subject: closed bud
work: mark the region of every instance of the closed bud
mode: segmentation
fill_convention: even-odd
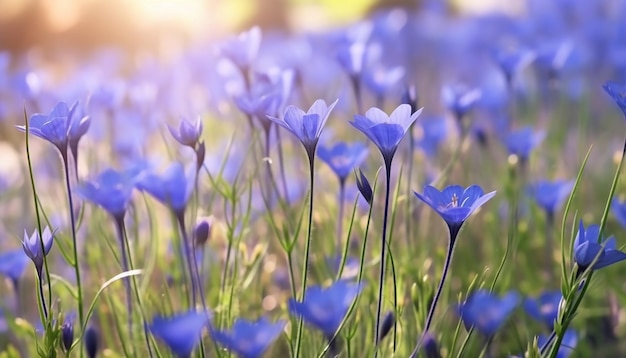
[[[74,337],[74,329],[73,324],[74,326],[73,317],[69,315],[65,317],[65,318],[63,323],[61,327],[62,342],[65,352],[69,352],[69,350],[72,345]]]
[[[404,104],[409,104],[411,107],[411,113],[417,112],[416,111],[420,108],[416,107],[418,106],[418,99],[415,86],[413,85],[409,85],[405,90],[405,91],[402,96],[401,103]]]
[[[395,316],[392,311],[388,311],[385,315],[380,327],[380,329],[379,342],[376,343],[378,343],[384,339],[389,333],[393,327],[395,323]]]
[[[85,349],[88,357],[91,358],[95,358],[97,354],[99,343],[99,339],[98,334],[96,330],[93,326],[89,326],[86,330],[84,334]]]
[[[194,230],[194,235],[196,246],[201,246],[205,244],[208,240],[210,236],[211,231],[211,227],[208,221],[206,220],[202,220],[201,222],[197,224]]]
[[[435,337],[431,334],[430,333],[426,333],[424,337],[423,345],[423,349],[426,358],[441,358],[441,356],[438,344]]]
[[[359,174],[357,176],[356,174],[357,187],[361,194],[368,203],[370,205],[372,205],[373,199],[373,192],[371,186],[369,182],[361,170],[359,170]]]

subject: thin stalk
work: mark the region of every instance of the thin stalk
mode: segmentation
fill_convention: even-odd
[[[383,218],[383,223],[381,245],[380,267],[379,278],[379,287],[377,307],[374,342],[379,342],[380,328],[380,320],[382,309],[382,304],[384,289],[385,268],[387,243],[387,226],[391,186],[390,182],[391,174],[390,169],[391,171],[392,158],[387,159],[385,158],[386,183],[385,194],[385,202]],[[375,358],[378,354],[378,350],[376,349],[374,353]]]
[[[304,302],[305,298],[307,277],[310,251],[310,244],[312,233],[313,204],[314,198],[314,150],[312,151],[308,151],[310,180],[309,214],[307,236],[305,244],[305,251],[303,267],[301,288],[302,294],[301,300]],[[299,357],[302,338],[303,326],[303,317],[299,318],[295,352],[295,357]]]
[[[115,217],[115,224],[118,238],[121,249],[122,263],[122,267],[123,271],[129,271],[128,254],[126,249],[127,245],[123,230],[123,216],[119,217]],[[133,340],[132,323],[132,302],[130,282],[130,278],[123,279],[126,292],[126,299],[128,318],[128,323],[129,337],[131,341]]]
[[[276,135],[278,154],[278,158],[280,165],[281,183],[283,187],[285,201],[289,202],[289,197],[287,181],[285,171],[285,162],[283,153],[283,149],[280,131],[276,126],[271,126],[276,128]]]
[[[410,357],[416,357],[423,342],[425,335],[427,334],[432,322],[438,301],[443,290],[446,278],[449,271],[450,266],[453,254],[454,246],[460,227],[458,228],[450,228],[450,238],[448,244],[448,248],[441,279],[436,292],[430,308],[424,328],[423,332]]]
[[[344,206],[345,196],[345,179],[340,179],[339,196],[339,206],[338,211],[337,228],[336,241],[335,239],[336,245],[336,252],[341,252],[341,240],[343,236],[343,226],[344,212],[345,204]],[[349,237],[348,240],[349,242]]]
[[[81,327],[84,327],[83,297],[80,272],[80,266],[78,258],[77,238],[76,233],[74,210],[71,188],[69,173],[69,168],[67,152],[61,153],[65,172],[65,178],[68,200],[70,221],[73,247],[73,265],[75,273],[77,289],[77,293],[79,322]]]
[[[199,291],[197,286],[199,281],[199,276],[197,262],[195,252],[192,252],[192,248],[186,228],[183,212],[180,212],[176,214],[184,245],[188,263],[188,267],[191,278],[192,292],[192,302],[195,309],[196,303],[196,291]],[[203,308],[206,313],[206,305],[204,295],[204,293],[200,291],[199,294],[200,298]]]

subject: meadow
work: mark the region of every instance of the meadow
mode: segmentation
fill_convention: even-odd
[[[111,47],[83,54],[65,48],[55,52],[0,53],[0,276],[0,357],[589,357],[619,357],[626,354],[624,262],[626,186],[621,178],[626,142],[626,5],[618,1],[529,1],[523,14],[452,15],[436,1],[425,1],[420,10],[396,9],[372,14],[358,22],[314,32],[265,31],[256,26],[227,37],[162,48],[160,52],[131,53]]]

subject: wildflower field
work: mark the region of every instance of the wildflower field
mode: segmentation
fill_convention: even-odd
[[[189,42],[182,46],[138,54],[110,47],[86,53],[65,49],[50,53],[0,53],[0,276],[0,357],[626,357],[626,284],[621,274],[626,267],[626,186],[621,178],[626,142],[626,2],[615,0],[528,1],[519,14],[458,15],[447,11],[441,1],[423,1],[421,8],[377,11],[357,22],[315,31],[267,31],[255,26],[223,38]]]

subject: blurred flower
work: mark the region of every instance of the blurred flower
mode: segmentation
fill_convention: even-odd
[[[74,319],[73,315],[69,314],[65,318],[61,327],[61,337],[63,346],[66,352],[68,352],[73,342],[74,336]]]
[[[49,227],[45,227],[40,238],[39,232],[36,229],[30,237],[25,230],[24,232],[23,249],[27,256],[33,261],[33,262],[40,278],[44,263],[44,258],[49,252],[52,246],[54,233],[50,231]],[[42,250],[42,241],[43,243],[43,253]]]
[[[442,88],[441,94],[443,102],[447,109],[453,113],[457,121],[461,121],[464,117],[474,106],[482,96],[481,90],[477,88],[469,89],[462,85],[453,86],[447,85]]]
[[[150,332],[166,344],[174,354],[180,357],[189,357],[197,344],[201,337],[202,331],[207,325],[209,319],[206,313],[192,310],[168,318],[158,317],[154,317],[152,323],[149,327]]]
[[[626,85],[617,83],[616,82],[608,81],[602,86],[606,93],[608,93],[618,106],[626,118]]]
[[[553,215],[570,193],[573,185],[571,181],[558,180],[554,181],[540,180],[531,186],[531,192],[539,206],[546,211],[548,215]]]
[[[190,147],[195,150],[202,133],[203,126],[201,118],[198,117],[194,123],[188,122],[185,118],[181,119],[179,126],[177,129],[169,125],[168,126],[169,131],[176,141],[177,141],[182,145]]]
[[[99,339],[97,329],[91,325],[87,327],[87,328],[84,334],[84,341],[86,353],[88,358],[95,358],[97,354],[99,347]]]
[[[405,74],[405,70],[401,67],[386,68],[378,66],[374,68],[366,70],[363,77],[363,82],[374,94],[378,98],[382,98],[387,94],[398,84]]]
[[[411,106],[411,110],[412,112],[416,112],[419,108],[418,107],[418,99],[415,86],[413,85],[409,85],[405,90],[402,95],[401,102],[401,104],[407,104]]]
[[[237,36],[229,39],[220,45],[221,54],[230,60],[243,71],[249,69],[257,56],[260,47],[262,36],[260,28],[256,26],[249,30],[241,33]]]
[[[90,182],[82,182],[75,190],[77,194],[101,207],[116,219],[123,218],[130,202],[135,185],[139,176],[131,171],[119,172],[112,169],[108,169],[99,174],[95,180]]]
[[[314,286],[307,288],[304,301],[300,303],[294,299],[290,299],[288,304],[290,312],[296,316],[300,316],[309,324],[320,330],[329,340],[334,336],[344,318],[350,306],[362,289],[362,285],[345,281],[338,281],[328,287]]]
[[[487,337],[490,337],[496,333],[506,321],[516,308],[519,301],[519,295],[515,292],[510,292],[501,298],[496,295],[481,289],[471,294],[464,303],[458,306],[458,312],[467,330],[473,327]]]
[[[600,244],[600,229],[598,225],[590,225],[586,230],[581,219],[578,232],[574,242],[574,260],[579,267],[579,273],[581,273],[589,267],[597,256],[598,257],[592,267],[592,270],[599,269],[616,263],[621,261],[626,260],[626,253],[616,249],[616,241],[612,235]]]
[[[415,127],[416,147],[422,149],[427,156],[431,157],[436,156],[440,143],[444,141],[447,135],[448,129],[445,120],[442,118],[428,118],[430,119],[421,120]]]
[[[283,118],[279,119],[274,117],[268,116],[268,118],[294,134],[301,142],[310,158],[313,158],[320,135],[329,116],[338,101],[337,99],[327,107],[325,100],[317,99],[306,113],[301,109],[295,106],[290,106],[285,110]]]
[[[388,311],[385,315],[381,324],[379,341],[382,341],[392,329],[395,323],[395,316],[392,311]]]
[[[456,240],[456,235],[464,223],[472,214],[475,211],[493,197],[496,193],[495,191],[485,194],[479,186],[475,185],[464,188],[458,185],[449,186],[441,191],[429,185],[424,188],[424,194],[414,193],[418,198],[428,205],[441,216],[449,227],[452,241]]]
[[[284,329],[286,322],[282,320],[272,324],[267,318],[263,317],[258,320],[250,322],[242,319],[236,319],[230,331],[213,331],[212,336],[214,340],[222,345],[227,349],[235,353],[242,358],[252,358],[261,357],[272,343],[277,339]]]
[[[529,64],[535,59],[535,55],[533,52],[524,50],[511,50],[509,51],[501,51],[495,56],[496,61],[506,80],[509,85],[514,81],[516,74]]]
[[[423,110],[421,109],[411,114],[411,106],[407,104],[401,104],[389,116],[379,108],[373,107],[368,110],[364,116],[358,114],[354,116],[354,121],[349,122],[355,127],[368,137],[379,149],[384,159],[386,165],[389,166],[400,142],[409,128],[417,119]]]
[[[530,156],[530,152],[542,142],[545,137],[545,132],[533,132],[531,127],[524,127],[510,133],[502,140],[507,148],[509,154],[517,156],[522,162],[526,162]]]
[[[359,173],[356,177],[357,186],[360,193],[370,206],[372,205],[373,197],[373,191],[371,186],[368,180],[361,170],[359,168]]]
[[[339,63],[343,69],[349,76],[354,77],[358,77],[362,72],[366,55],[367,45],[363,42],[354,42],[354,43],[344,46],[340,48],[337,55],[337,59]]]
[[[280,102],[280,95],[277,93],[269,93],[261,95],[257,95],[245,93],[235,97],[234,101],[239,110],[248,115],[256,118],[263,123],[269,122],[267,116],[268,115],[274,116],[278,109],[278,106]]]
[[[0,273],[8,278],[13,282],[14,286],[17,286],[19,280],[22,276],[26,267],[28,264],[28,257],[25,253],[23,249],[16,249],[0,253]]]
[[[577,345],[578,339],[577,333],[573,329],[569,329],[565,331],[561,344],[555,357],[558,358],[565,358],[569,357]],[[540,335],[538,338],[538,346],[541,347],[547,343],[549,337],[545,335]]]
[[[524,300],[523,306],[528,315],[546,325],[550,331],[551,329],[552,331],[554,323],[557,318],[560,304],[563,297],[561,291],[547,291],[535,298],[528,298]]]
[[[168,167],[161,175],[154,172],[147,172],[140,178],[137,184],[137,188],[148,193],[161,203],[167,206],[178,214],[183,213],[194,186],[195,170],[187,170],[187,174],[181,163],[175,162]]]
[[[197,247],[204,245],[208,240],[210,236],[211,232],[211,223],[207,220],[201,220],[196,226],[194,230],[194,235],[195,243]]]
[[[626,201],[621,201],[617,198],[613,198],[611,208],[616,219],[620,225],[624,228],[626,228]]]
[[[347,177],[354,167],[358,166],[367,158],[368,150],[364,144],[357,142],[350,144],[343,142],[339,142],[331,148],[321,145],[318,151],[319,158],[330,166],[330,167],[339,179],[341,183],[344,183]]]
[[[432,334],[427,332],[424,337],[423,342],[423,351],[425,355],[426,358],[441,358],[441,355],[439,347],[436,338]]]

